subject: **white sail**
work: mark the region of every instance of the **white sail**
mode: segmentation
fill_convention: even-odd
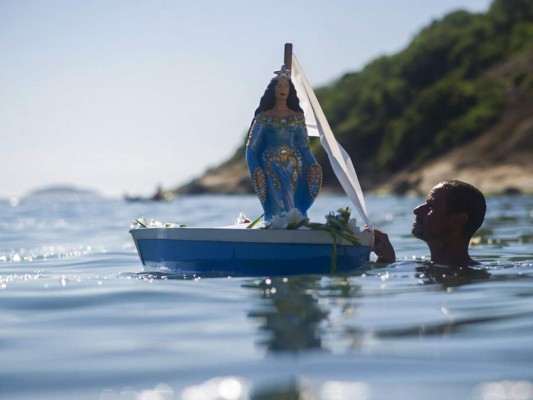
[[[291,79],[296,88],[300,102],[300,105],[304,111],[307,129],[309,136],[319,136],[321,144],[327,153],[334,172],[338,179],[346,194],[355,207],[365,223],[370,227],[372,226],[367,211],[362,190],[350,157],[342,147],[336,140],[316,96],[299,63],[293,53],[292,58]]]

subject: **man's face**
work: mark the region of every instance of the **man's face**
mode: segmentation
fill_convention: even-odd
[[[426,202],[418,206],[414,210],[415,218],[412,229],[412,234],[416,237],[426,242],[430,242],[440,238],[446,238],[451,227],[451,216],[446,210],[446,194],[448,189],[439,184],[433,188],[427,197]]]

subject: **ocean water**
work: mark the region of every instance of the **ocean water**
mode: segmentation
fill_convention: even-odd
[[[367,204],[373,223],[388,232],[397,252],[398,262],[379,269],[371,263],[363,270],[347,275],[231,278],[193,278],[144,272],[128,230],[134,218],[142,217],[194,226],[217,226],[231,224],[241,211],[253,219],[262,213],[256,196],[186,196],[167,203],[137,202],[98,198],[61,199],[42,197],[0,201],[0,399],[188,400],[291,399],[521,399],[533,399],[533,196],[488,197],[488,216],[471,249],[471,256],[483,262],[484,270],[469,279],[432,279],[423,272],[428,253],[426,245],[410,235],[414,207],[423,199],[411,197],[367,197]],[[320,195],[310,212],[311,219],[322,223],[325,214],[349,204],[345,197]]]

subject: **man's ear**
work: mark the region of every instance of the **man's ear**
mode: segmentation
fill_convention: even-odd
[[[457,225],[464,226],[468,220],[468,214],[465,212],[459,212],[455,213],[451,216],[451,220],[452,224]]]

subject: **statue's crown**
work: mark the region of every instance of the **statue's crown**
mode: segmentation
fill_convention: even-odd
[[[285,65],[282,65],[280,70],[273,72],[278,76],[274,79],[278,80],[281,78],[286,78],[284,79],[290,80],[291,78],[291,72],[290,70],[285,68]]]

